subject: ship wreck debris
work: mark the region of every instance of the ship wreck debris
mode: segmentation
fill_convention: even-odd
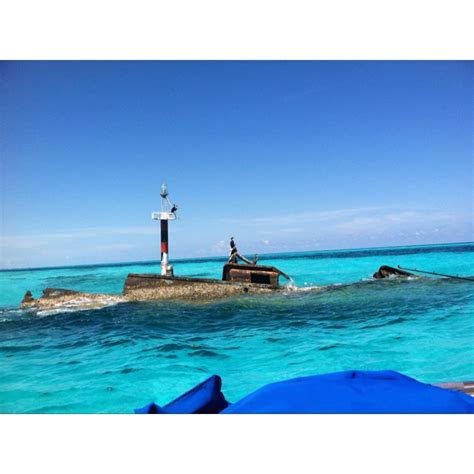
[[[292,281],[288,275],[274,266],[259,265],[257,254],[252,260],[239,253],[234,237],[230,237],[230,249],[227,261],[223,266],[221,279],[175,276],[173,266],[169,264],[169,241],[168,222],[176,220],[178,207],[169,200],[167,187],[164,183],[160,188],[161,204],[161,212],[152,212],[152,220],[160,220],[161,240],[161,253],[160,274],[139,274],[131,273],[127,277],[121,294],[105,294],[87,293],[63,288],[46,288],[40,298],[34,298],[30,290],[26,292],[20,306],[21,308],[40,309],[69,308],[96,308],[118,303],[135,301],[174,300],[204,301],[246,294],[263,294],[281,291],[287,287],[280,286],[280,277]],[[396,277],[408,278],[416,275],[400,269],[384,265],[373,275],[374,280]]]
[[[58,288],[46,288],[43,292],[42,296],[36,299],[32,296],[31,291],[27,291],[20,305],[21,309],[34,309],[49,310],[58,308],[65,309],[95,309],[127,301],[123,296],[119,295],[107,294],[89,293],[66,289]]]
[[[160,300],[198,300],[202,301],[244,294],[261,294],[274,292],[282,289],[279,280],[280,276],[289,280],[289,276],[273,266],[257,265],[258,257],[256,256],[251,260],[245,257],[238,252],[233,236],[230,240],[230,246],[229,257],[223,268],[222,279],[200,278],[175,276],[173,268],[169,261],[168,222],[177,219],[177,205],[170,202],[167,187],[163,184],[160,191],[162,202],[161,212],[152,212],[152,220],[160,220],[161,240],[161,257],[160,274],[128,274],[121,295],[86,293],[68,289],[48,288],[44,290],[42,296],[35,299],[30,291],[27,291],[21,303],[20,308],[41,309],[50,309],[58,307],[76,307],[80,305],[88,307],[99,307],[122,302]],[[245,263],[238,263],[239,260]]]
[[[58,307],[76,307],[80,305],[90,307],[100,307],[122,302],[162,300],[180,300],[203,301],[245,294],[267,294],[283,289],[279,284],[279,276],[287,276],[275,267],[267,266],[233,264],[224,266],[225,280],[172,276],[165,276],[157,274],[129,274],[125,281],[122,295],[87,293],[72,290],[52,288],[45,289],[42,296],[36,299],[27,291],[21,303],[20,308],[41,309],[50,309]]]
[[[373,274],[373,279],[381,279],[395,277],[399,277],[406,278],[415,276],[413,274],[400,269],[395,268],[387,265],[384,265],[379,268],[379,270]]]

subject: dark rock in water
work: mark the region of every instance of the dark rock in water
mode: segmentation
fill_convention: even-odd
[[[34,301],[33,295],[32,295],[31,291],[28,290],[25,294],[21,302],[21,306],[22,305],[26,303],[29,303],[33,301]]]
[[[395,276],[405,278],[409,277],[414,275],[408,272],[392,267],[386,265],[382,265],[377,272],[373,274],[373,278],[376,279],[380,279],[387,278],[393,276]]]

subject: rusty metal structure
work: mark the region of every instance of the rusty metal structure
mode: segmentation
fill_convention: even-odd
[[[139,301],[152,300],[208,300],[242,294],[268,293],[280,290],[279,276],[290,279],[285,273],[272,266],[237,264],[224,264],[222,279],[202,278],[171,276],[152,274],[128,274],[123,290],[123,296],[129,300]]]
[[[290,278],[285,273],[274,267],[270,266],[247,264],[228,263],[224,265],[222,279],[223,281],[247,283],[267,285],[273,288],[279,288],[279,277],[282,276],[289,280]]]

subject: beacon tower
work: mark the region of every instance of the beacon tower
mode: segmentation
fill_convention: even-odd
[[[177,208],[176,204],[171,205],[168,195],[167,185],[163,183],[160,190],[161,202],[161,212],[152,212],[152,220],[160,220],[161,238],[161,276],[173,276],[173,268],[168,262],[169,255],[168,232],[168,220],[176,220],[176,214]]]

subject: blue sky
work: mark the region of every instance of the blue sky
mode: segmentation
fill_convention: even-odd
[[[180,205],[179,220],[170,224],[170,254],[176,258],[227,254],[228,240],[232,234],[243,254],[468,241],[473,240],[473,173],[473,62],[418,62],[256,61],[44,62],[0,62],[1,244],[0,267],[8,268],[159,259],[159,228],[149,215],[160,207],[159,188],[163,179],[168,183],[171,199]]]

